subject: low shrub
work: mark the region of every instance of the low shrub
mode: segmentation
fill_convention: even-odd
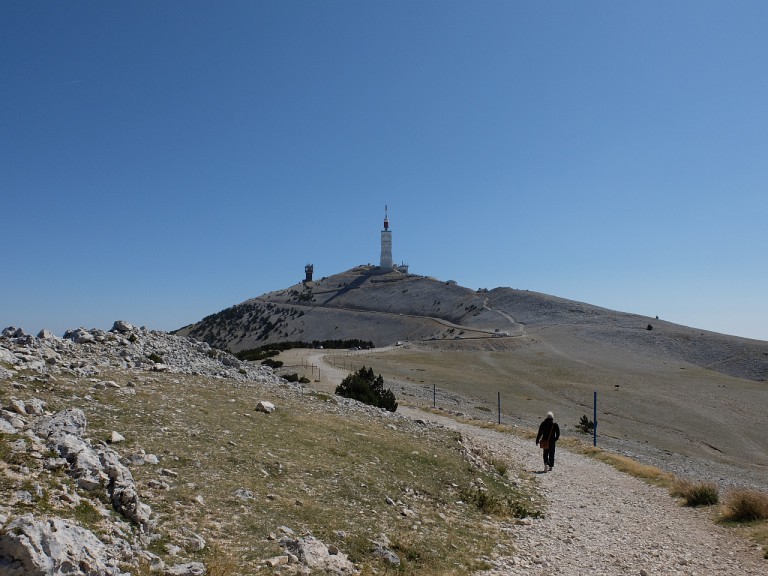
[[[349,374],[335,390],[335,394],[340,396],[357,400],[366,404],[390,411],[395,412],[398,405],[393,392],[389,389],[385,388],[382,375],[374,376],[373,368],[368,368],[362,367],[358,372]]]
[[[577,424],[577,429],[585,433],[591,433],[594,429],[594,422],[590,420],[586,415],[582,415],[578,425]]]
[[[541,513],[539,511],[529,508],[523,501],[509,496],[505,497],[496,494],[488,490],[473,487],[469,489],[460,491],[460,496],[463,501],[473,504],[483,513],[500,517],[512,517],[516,518],[541,517]]]
[[[687,480],[680,479],[675,482],[670,489],[670,494],[683,499],[685,505],[691,507],[716,505],[719,501],[719,490],[716,484],[709,482],[694,482]]]
[[[80,524],[89,527],[95,527],[102,518],[101,513],[91,504],[85,500],[82,500],[74,509],[74,516]]]
[[[768,494],[756,490],[741,489],[730,492],[726,500],[725,505],[724,518],[728,520],[740,522],[762,520],[768,519]]]
[[[507,472],[508,466],[505,462],[496,460],[495,459],[490,462],[493,467],[500,476],[504,476]]]

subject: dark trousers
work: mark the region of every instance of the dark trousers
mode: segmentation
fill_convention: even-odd
[[[543,449],[543,454],[544,464],[552,467],[554,466],[555,450],[555,442],[551,441],[549,449]]]

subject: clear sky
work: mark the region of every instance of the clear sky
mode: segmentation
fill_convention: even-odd
[[[768,340],[768,1],[587,1],[318,1],[136,2],[3,0],[0,4],[0,210],[1,218],[0,328],[13,324],[33,333],[45,327],[58,334],[80,326],[109,329],[115,319],[170,331],[247,299],[298,283],[310,261],[318,278],[377,261],[385,203],[389,206],[394,261],[409,263],[411,271],[476,288],[513,286],[719,332]]]

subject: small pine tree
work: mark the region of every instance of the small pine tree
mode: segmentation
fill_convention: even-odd
[[[583,415],[580,420],[578,427],[579,430],[585,433],[591,432],[594,428],[594,422],[588,419],[587,415]]]
[[[336,395],[357,400],[366,404],[385,409],[392,412],[396,411],[398,405],[395,397],[392,391],[384,387],[384,381],[381,375],[375,376],[372,368],[367,368],[363,367],[355,373],[348,374],[335,390]]]

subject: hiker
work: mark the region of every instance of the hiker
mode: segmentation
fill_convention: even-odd
[[[544,472],[550,471],[554,468],[555,445],[560,436],[560,432],[558,424],[554,420],[553,412],[549,411],[545,419],[540,424],[536,438],[536,443],[543,450],[544,468]]]

